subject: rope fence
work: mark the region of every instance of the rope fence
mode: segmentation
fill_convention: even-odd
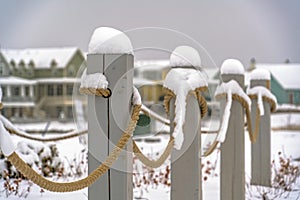
[[[79,190],[89,186],[92,184],[106,172],[118,158],[122,150],[131,138],[139,117],[141,111],[147,115],[165,124],[170,126],[170,120],[163,118],[145,106],[134,104],[131,119],[127,128],[122,135],[115,147],[103,163],[98,166],[92,173],[85,178],[77,181],[65,183],[53,182],[43,177],[26,164],[19,156],[16,152],[14,152],[6,158],[15,166],[15,168],[27,178],[44,189],[55,192],[69,192]],[[154,160],[148,158],[139,148],[135,141],[133,139],[133,152],[138,159],[144,164],[149,167],[154,168],[160,167],[170,155],[174,146],[174,137],[171,135],[169,141],[165,149],[158,159]],[[256,107],[257,111],[255,121],[255,127],[253,131],[250,113],[250,108],[246,100],[239,95],[235,94],[232,94],[232,100],[236,100],[242,105],[246,112],[247,125],[249,133],[249,138],[253,144],[256,140],[258,134],[260,119],[260,110]],[[87,134],[87,130],[77,132],[58,137],[48,138],[40,138],[34,137],[12,126],[7,125],[7,123],[4,123],[5,128],[9,133],[28,139],[43,142],[52,142],[77,137],[81,135]],[[200,94],[209,88],[205,87],[200,87],[189,93],[190,94],[195,95],[198,101],[201,112],[201,117],[204,117],[208,110],[206,99]],[[84,94],[100,96],[106,98],[110,97],[111,93],[110,89],[80,88],[80,92]],[[171,90],[164,88],[166,92],[164,99],[164,104],[166,113],[169,113],[169,104],[171,99],[177,97]],[[210,155],[217,147],[220,142],[216,140],[205,150],[203,155],[206,156]],[[263,101],[269,103],[272,111],[276,110],[276,103],[270,98],[263,96]],[[227,93],[216,95],[216,99],[227,98]],[[220,131],[202,131],[202,133],[217,133]],[[257,99],[258,95],[248,95],[252,99]],[[8,120],[6,118],[2,118],[2,121]]]

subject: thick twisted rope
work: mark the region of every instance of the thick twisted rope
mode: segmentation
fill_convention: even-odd
[[[174,144],[174,139],[171,135],[170,138],[170,139],[164,151],[157,160],[152,160],[146,157],[139,148],[135,142],[134,140],[133,143],[133,151],[136,157],[145,165],[152,168],[157,168],[161,166],[166,160],[169,156],[172,151]]]
[[[107,89],[101,88],[91,88],[81,87],[79,90],[80,93],[82,94],[89,95],[93,95],[100,96],[106,98],[110,97],[111,95],[111,91],[108,87]]]
[[[236,94],[232,94],[232,99],[238,101],[246,111],[247,114],[245,115],[249,115],[250,118],[250,111],[249,106],[246,100],[240,96]],[[209,156],[217,147],[220,142],[216,140],[215,140],[203,154],[204,157]],[[216,99],[227,98],[227,93],[224,93],[216,95]],[[249,124],[248,122],[248,126],[250,126],[250,130],[249,133],[250,140],[252,140],[252,134],[251,119]]]
[[[255,123],[255,129],[253,134],[252,129],[251,123],[249,126],[249,122],[251,122],[250,114],[250,111],[247,112],[247,110],[246,110],[246,114],[249,133],[251,130],[252,134],[251,133],[252,137],[250,137],[251,142],[254,143],[256,142],[258,135],[260,123],[260,111],[257,105],[256,110]],[[265,96],[263,96],[262,99],[263,101],[268,103],[270,104],[271,112],[274,112],[276,109],[276,102],[270,98]],[[258,95],[248,95],[250,99],[258,99]],[[251,125],[251,129],[250,127]]]
[[[244,98],[239,95],[235,94],[232,94],[232,99],[238,101],[242,106],[245,109],[246,113],[247,123],[249,135],[251,142],[254,142],[254,135],[257,135],[257,133],[255,133],[253,134],[252,128],[251,115],[250,108],[247,102]],[[226,95],[228,94],[224,93],[216,96],[216,99],[225,98],[228,96]],[[259,112],[257,112],[256,119],[256,125],[258,126],[259,124],[259,120],[260,116]],[[257,128],[256,126],[255,130],[258,130],[258,127]]]
[[[260,111],[257,105],[256,109],[255,124],[254,130],[253,132],[252,126],[251,115],[249,106],[247,102],[240,96],[236,94],[233,94],[232,97],[233,100],[237,100],[242,106],[245,110],[246,112],[247,126],[249,134],[250,141],[253,143],[255,143],[257,139],[259,131],[260,121]],[[203,155],[206,156],[210,155],[216,148],[217,147],[219,143],[218,141],[214,141],[210,146],[205,152]],[[276,103],[271,99],[265,96],[263,96],[263,101],[264,101],[270,104],[271,110],[271,112],[274,112],[276,108]],[[216,99],[225,98],[228,96],[226,95],[228,94],[224,93],[216,96]],[[248,96],[252,99],[256,99],[258,98],[257,95],[250,95]]]
[[[195,94],[199,104],[201,113],[201,117],[203,118],[207,113],[208,108],[207,107],[207,103],[205,99],[201,94],[201,92],[206,91],[208,89],[207,86],[203,86],[203,87],[196,88],[193,92],[193,94]],[[176,94],[175,96],[174,92],[167,88],[164,88],[165,93],[166,93],[164,97],[164,106],[167,113],[169,113],[170,108],[169,105],[170,101],[172,98],[176,98]]]
[[[81,131],[70,134],[66,133],[66,135],[57,137],[46,138],[42,138],[34,137],[28,134],[23,133],[20,131],[16,129],[12,129],[7,127],[5,127],[8,132],[10,133],[18,136],[24,138],[31,140],[43,142],[53,142],[68,139],[80,136],[88,133],[88,131],[86,130]]]
[[[18,155],[16,152],[15,152],[8,156],[8,160],[13,164],[18,171],[33,182],[43,188],[50,191],[57,192],[69,192],[78,190],[82,189],[91,185],[107,171],[118,158],[122,150],[130,139],[138,121],[139,115],[141,109],[141,105],[134,105],[132,113],[131,120],[127,128],[123,133],[115,148],[112,151],[105,161],[89,175],[85,178],[77,181],[66,183],[60,183],[51,181],[43,177],[26,164]]]

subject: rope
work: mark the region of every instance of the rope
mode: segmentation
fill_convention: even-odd
[[[206,91],[208,89],[207,86],[203,86],[203,87],[196,88],[193,92],[195,94],[199,104],[201,113],[201,117],[203,118],[207,113],[208,108],[207,107],[207,103],[205,99],[200,93],[201,92]],[[166,94],[164,97],[164,104],[166,112],[169,113],[170,108],[169,107],[169,103],[171,99],[175,97],[176,99],[176,94],[175,96],[174,92],[167,88],[164,88],[164,90]]]
[[[256,109],[255,124],[255,129],[253,134],[252,129],[252,127],[250,115],[250,111],[247,111],[246,109],[246,115],[248,123],[247,122],[249,134],[251,130],[251,136],[253,137],[250,137],[251,142],[254,143],[256,142],[259,130],[260,122],[260,111],[257,105]],[[271,112],[274,112],[276,109],[276,104],[272,99],[265,96],[264,97],[263,95],[262,100],[270,104]],[[249,95],[250,99],[258,99],[258,95]]]
[[[111,95],[111,91],[108,87],[107,89],[101,88],[89,88],[81,87],[79,90],[80,93],[82,94],[89,95],[93,95],[100,96],[106,98],[110,97]]]
[[[152,117],[162,123],[169,126],[170,124],[170,123],[169,119],[167,119],[159,115],[144,105],[142,105],[141,110],[143,113],[149,117]]]
[[[174,138],[171,136],[166,148],[165,149],[163,153],[161,155],[157,160],[151,160],[146,157],[139,148],[135,142],[134,140],[133,142],[133,151],[136,157],[145,165],[152,168],[157,168],[161,166],[166,160],[169,156],[172,151],[174,144]]]
[[[262,97],[263,101],[264,101],[270,104],[271,112],[275,112],[276,110],[276,102],[270,98],[266,96],[264,96]],[[256,99],[259,97],[256,95],[248,95],[250,99]]]
[[[19,172],[36,184],[45,189],[50,191],[57,192],[69,192],[78,190],[82,189],[91,185],[108,170],[117,159],[120,155],[121,151],[125,146],[131,137],[134,130],[139,117],[139,113],[141,109],[141,105],[134,105],[132,113],[131,120],[127,128],[123,133],[115,148],[112,151],[105,161],[89,175],[85,178],[77,181],[66,183],[60,183],[51,181],[43,177],[35,171],[20,158],[16,152],[12,153],[8,158],[8,159],[15,167]]]
[[[31,136],[28,134],[27,136],[27,133],[25,134],[20,131],[16,129],[11,129],[7,127],[5,127],[8,132],[10,133],[18,136],[24,138],[31,140],[43,142],[53,142],[68,139],[80,136],[89,133],[87,132],[89,131],[85,130],[71,134],[70,134],[63,136],[48,138],[40,138]]]

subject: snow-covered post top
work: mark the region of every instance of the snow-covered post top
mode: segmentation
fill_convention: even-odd
[[[89,55],[96,54],[100,55],[109,54],[129,54],[133,55],[133,48],[130,39],[122,32],[113,28],[107,27],[101,27],[96,29],[95,29],[91,37],[88,48],[88,61],[91,56]],[[85,70],[82,76],[81,81],[81,88],[108,89],[108,82],[106,77],[101,73],[87,73]]]
[[[91,54],[132,54],[133,56],[133,48],[130,39],[122,32],[116,29],[109,27],[100,27],[96,29],[95,29],[90,40],[88,47],[88,53]]]
[[[200,68],[201,66],[201,59],[197,51],[193,48],[189,46],[178,46],[172,53],[170,57],[170,67],[176,68],[178,67],[185,68],[189,68],[191,67],[196,68]]]
[[[257,86],[263,86],[269,89],[270,89],[270,84],[271,76],[269,71],[265,69],[260,69],[258,68],[253,70],[250,75],[250,88]]]
[[[223,82],[227,82],[231,80],[235,80],[239,83],[242,88],[244,87],[244,67],[242,63],[239,60],[235,59],[226,59],[222,64],[220,71],[222,79]]]
[[[170,57],[170,65],[172,68],[167,75],[164,83],[164,87],[172,91],[176,95],[175,106],[175,117],[174,121],[176,124],[173,134],[174,139],[175,137],[175,148],[180,149],[182,145],[184,136],[183,135],[183,126],[185,122],[186,106],[186,99],[189,92],[193,91],[197,88],[203,87],[207,86],[207,82],[201,72],[198,70],[201,66],[201,60],[199,55],[197,51],[193,48],[189,46],[179,46],[173,51]]]

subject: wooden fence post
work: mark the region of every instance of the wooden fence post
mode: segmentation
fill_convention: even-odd
[[[127,54],[88,54],[87,59],[87,74],[95,73],[99,72],[105,74],[109,83],[109,87],[112,92],[112,97],[105,99],[107,98],[92,96],[88,96],[88,139],[89,153],[88,157],[89,173],[95,169],[100,163],[102,163],[115,146],[127,126],[130,119],[130,107],[132,91],[133,69],[133,55]],[[132,145],[130,142],[127,146],[129,153],[123,151],[118,159],[108,172],[106,173],[91,186],[89,187],[88,192],[89,200],[114,200],[118,199],[131,200],[133,199],[132,176]]]
[[[221,159],[221,173],[220,182],[221,180],[220,189],[220,200],[241,200],[245,199],[245,160],[244,127],[244,109],[238,101],[234,100],[232,101],[231,112],[228,127],[226,135],[226,140],[221,145],[221,151],[220,155]],[[223,82],[228,82],[231,80],[235,80],[244,89],[244,74],[222,74],[221,76]],[[225,103],[225,99],[221,101],[221,116],[223,116],[226,102]]]
[[[184,141],[181,150],[173,149],[171,156],[171,199],[174,200],[202,200],[202,190],[201,161],[201,157],[199,157],[199,153],[201,142],[201,127],[200,123],[201,117],[198,101],[193,95],[189,95],[186,100],[187,104],[185,124],[183,129],[184,135]],[[174,128],[175,107],[174,105],[175,101],[174,98],[170,101],[170,111],[171,133],[173,132]]]
[[[254,185],[271,186],[271,138],[270,109],[270,104],[266,102],[263,102],[264,110],[264,115],[260,117],[260,122],[258,135],[257,139],[255,143],[251,144],[251,154],[252,155],[251,162],[251,184]],[[257,111],[257,99],[252,99],[251,112],[252,130],[254,130]],[[250,82],[250,87],[252,88],[256,86],[262,86],[270,89],[270,80],[258,80],[252,79]]]

